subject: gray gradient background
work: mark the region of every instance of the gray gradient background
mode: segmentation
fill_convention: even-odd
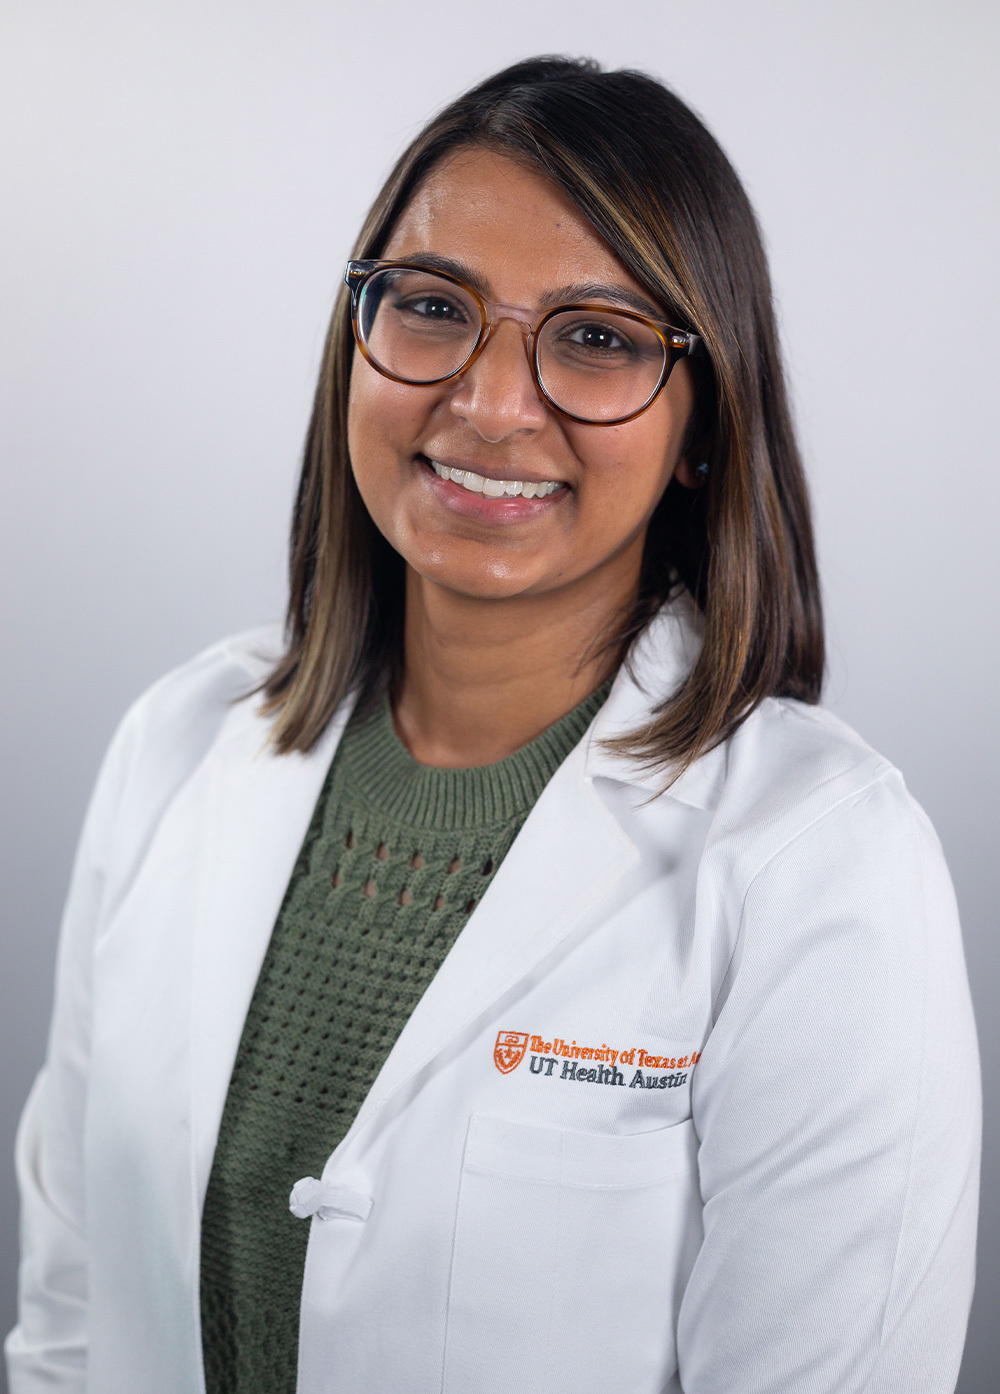
[[[827,702],[898,766],[939,830],[958,892],[984,1062],[987,1111],[979,1280],[961,1394],[995,1391],[1000,1358],[1000,1138],[994,1101],[1000,1064],[997,819],[997,447],[998,227],[997,156],[1000,7],[990,0],[499,0],[494,4],[231,0],[5,0],[0,17],[0,295],[0,505],[4,672],[0,1087],[0,1329],[14,1322],[16,1199],[10,1156],[17,1114],[44,1050],[58,919],[77,831],[101,752],[126,705],[156,676],[221,635],[281,614],[287,517],[324,327],[354,233],[391,160],[434,108],[489,71],[535,51],[590,53],[609,65],[640,65],[665,78],[708,120],[745,180],[768,239],[796,409],[815,502],[831,644]],[[845,1069],[864,1040],[843,1040]]]

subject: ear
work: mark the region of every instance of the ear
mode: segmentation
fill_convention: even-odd
[[[704,479],[696,473],[694,459],[696,452],[685,452],[679,459],[675,468],[673,476],[682,486],[693,491],[703,487]]]

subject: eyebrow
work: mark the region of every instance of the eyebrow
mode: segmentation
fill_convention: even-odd
[[[610,302],[659,320],[666,318],[663,309],[650,300],[622,286],[608,283],[587,282],[568,284],[543,294],[540,299],[541,308],[546,309],[559,304],[569,304],[592,300]],[[489,282],[460,260],[432,253],[418,253],[403,259],[431,270],[443,271],[466,283],[488,301],[495,300]]]
[[[591,300],[609,301],[656,319],[664,319],[664,311],[650,300],[622,286],[604,283],[567,284],[541,296],[541,304],[546,307],[562,303],[574,303]]]

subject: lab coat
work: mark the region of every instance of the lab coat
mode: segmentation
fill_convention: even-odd
[[[954,1386],[972,1291],[980,1116],[978,1057],[954,897],[937,836],[898,772],[829,711],[773,698],[663,794],[663,775],[602,749],[601,737],[630,728],[681,681],[700,643],[697,611],[681,598],[649,625],[594,723],[545,788],[491,884],[401,1033],[348,1132],[318,1176],[299,1185],[289,1223],[310,1225],[300,1307],[299,1394],[941,1394]],[[258,699],[234,702],[262,676],[280,641],[272,629],[224,641],[160,681],[127,713],[103,765],[85,824],[63,923],[49,1055],[26,1107],[16,1149],[24,1215],[20,1322],[6,1342],[12,1394],[201,1394],[198,1227],[224,1100],[248,1004],[279,906],[350,707],[346,703],[311,754],[272,755]]]

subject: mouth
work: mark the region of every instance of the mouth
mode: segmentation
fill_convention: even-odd
[[[563,481],[502,478],[481,474],[464,468],[448,466],[425,456],[420,457],[440,479],[458,486],[470,494],[487,499],[544,499],[561,490],[565,491],[569,488]]]

